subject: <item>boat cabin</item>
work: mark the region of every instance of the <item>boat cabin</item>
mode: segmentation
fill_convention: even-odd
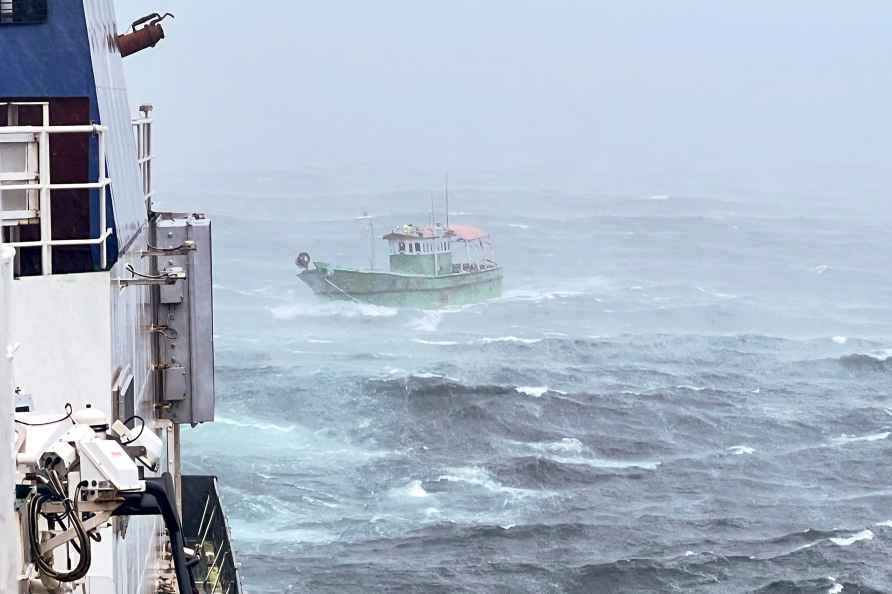
[[[404,225],[395,229],[382,238],[388,242],[390,271],[394,273],[434,276],[475,272],[497,267],[493,257],[492,245],[487,234],[478,228],[464,225],[458,225],[446,227],[440,224],[430,226],[420,227],[413,225]]]

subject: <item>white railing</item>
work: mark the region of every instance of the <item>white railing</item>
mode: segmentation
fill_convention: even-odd
[[[100,246],[100,264],[103,271],[107,266],[106,242],[113,230],[107,226],[107,189],[111,182],[106,173],[106,126],[92,125],[50,126],[49,102],[10,102],[0,104],[7,107],[9,125],[0,127],[0,146],[19,148],[31,164],[25,171],[2,172],[5,167],[0,167],[0,214],[4,226],[11,226],[40,220],[40,239],[33,241],[5,241],[0,233],[0,242],[18,248],[41,247],[41,273],[45,275],[52,274],[52,247],[57,246]],[[99,196],[99,236],[94,238],[61,240],[52,238],[51,191],[69,189],[97,189]],[[51,156],[49,139],[52,134],[92,134],[97,137],[99,170],[97,182],[55,184],[51,182],[50,169]],[[17,114],[19,106],[40,106],[42,110],[42,126],[17,126]],[[3,192],[24,191],[28,205],[37,207],[15,210],[4,208]],[[36,201],[31,198],[36,193],[38,197]]]
[[[152,141],[151,136],[152,120],[150,116],[152,109],[152,105],[141,105],[140,110],[142,117],[132,120],[137,152],[137,160],[142,182],[142,187],[147,210],[151,210],[151,199],[153,194],[152,183]]]

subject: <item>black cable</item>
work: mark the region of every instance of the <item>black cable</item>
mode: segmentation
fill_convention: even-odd
[[[122,422],[125,426],[130,420],[138,419],[141,423],[140,429],[136,436],[129,440],[120,444],[123,446],[132,443],[139,439],[143,432],[145,428],[146,424],[145,420],[139,415],[133,415]]]
[[[78,565],[72,570],[67,572],[60,572],[54,569],[51,564],[40,554],[39,531],[39,520],[42,504],[53,499],[45,495],[33,494],[28,504],[28,513],[29,543],[32,560],[41,572],[47,576],[60,581],[69,582],[81,579],[88,573],[91,563],[90,537],[84,527],[77,508],[77,501],[73,502],[65,497],[62,501],[65,512],[70,518],[80,545]],[[51,490],[56,490],[56,485],[62,485],[56,471],[51,471],[49,475]],[[77,544],[73,543],[77,551]]]
[[[152,280],[156,280],[163,279],[167,278],[166,275],[152,275],[141,273],[136,271],[132,265],[128,265],[126,268],[127,271],[131,273],[131,275],[135,277],[139,277]]]
[[[15,419],[15,422],[27,426],[43,426],[50,425],[65,421],[71,417],[73,413],[72,407],[70,403],[66,403],[65,406],[67,413],[65,416],[57,420],[39,423],[31,423]]]
[[[157,247],[147,243],[146,245],[147,249],[160,252],[172,252],[180,250],[186,247],[186,243],[182,243],[176,247],[164,248]]]

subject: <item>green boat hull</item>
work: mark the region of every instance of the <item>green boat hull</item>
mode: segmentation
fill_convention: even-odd
[[[402,274],[334,268],[319,268],[301,272],[298,277],[318,295],[333,299],[351,300],[379,305],[433,308],[476,303],[501,296],[502,268],[492,268],[485,270],[433,276]]]

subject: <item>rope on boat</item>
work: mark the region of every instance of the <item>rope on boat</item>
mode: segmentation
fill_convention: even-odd
[[[337,285],[327,278],[323,278],[324,281],[332,287],[334,288],[342,294],[356,303],[363,303],[339,287]]]

